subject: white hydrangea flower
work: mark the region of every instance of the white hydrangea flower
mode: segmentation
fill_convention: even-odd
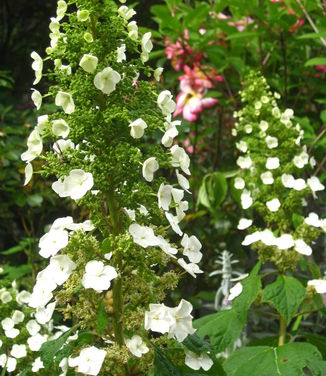
[[[277,157],[268,157],[266,163],[266,165],[265,165],[267,169],[271,170],[276,169],[280,166],[279,158]]]
[[[11,318],[8,317],[6,318],[1,321],[1,325],[4,331],[6,331],[10,330],[14,328],[15,324],[14,320]]]
[[[164,68],[160,67],[159,67],[155,69],[154,72],[154,77],[157,82],[161,81],[160,80],[160,78],[163,72]]]
[[[272,115],[276,118],[280,118],[281,114],[280,109],[278,107],[274,107],[272,110]]]
[[[121,46],[117,48],[117,62],[120,63],[121,63],[121,62],[126,60],[126,53],[125,55],[126,50],[126,46],[127,45],[123,44]]]
[[[190,302],[186,301],[187,300],[182,299],[177,307],[174,308],[170,308],[171,315],[174,319],[172,324],[169,329],[168,338],[175,338],[179,343],[183,342],[186,337],[190,334],[194,334],[195,330],[192,325],[192,321],[193,317],[191,314],[193,307]]]
[[[154,177],[154,173],[159,169],[159,165],[155,157],[149,157],[143,164],[142,171],[143,177],[144,177],[146,181],[150,182],[152,181]]]
[[[37,132],[41,135],[42,134],[44,130],[47,126],[49,122],[48,119],[48,115],[40,115],[42,116],[38,116],[37,120],[37,124],[35,128],[36,128]]]
[[[300,191],[306,188],[306,183],[304,179],[300,178],[299,179],[295,179],[293,185],[293,189],[298,190],[296,191]]]
[[[53,150],[59,155],[60,155],[65,151],[69,149],[75,150],[75,146],[73,142],[69,139],[58,139],[53,145]]]
[[[262,130],[260,131],[266,132],[268,128],[268,123],[266,121],[262,120],[261,122],[260,120],[259,128]]]
[[[144,354],[148,352],[150,350],[149,349],[143,341],[141,337],[138,335],[134,335],[133,337],[129,339],[125,339],[125,343],[130,352],[135,356],[139,358]]]
[[[96,228],[95,227],[91,220],[85,220],[84,222],[80,223],[69,223],[66,227],[67,229],[72,231],[74,232],[78,231],[82,231],[87,232],[92,231]]]
[[[316,279],[308,281],[307,285],[309,286],[313,286],[315,289],[317,293],[321,294],[325,294],[326,292],[326,280],[320,279]]]
[[[51,230],[42,236],[39,241],[39,245],[40,249],[39,253],[42,257],[47,258],[48,258],[55,255],[62,249],[66,247],[69,241],[68,234],[68,232],[62,229],[55,229]]]
[[[173,143],[174,138],[179,134],[178,130],[177,130],[176,126],[179,126],[181,123],[182,122],[177,120],[171,122],[171,118],[170,120],[168,115],[164,124],[166,132],[164,134],[161,140],[162,144],[166,147],[171,147]]]
[[[33,89],[31,89],[33,92],[31,96],[31,98],[37,110],[39,110],[42,104],[42,97],[41,93],[37,90]]]
[[[250,191],[244,190],[241,195],[241,205],[243,209],[247,209],[252,206],[253,201]]]
[[[145,330],[149,330],[163,334],[168,333],[171,326],[175,322],[171,312],[170,308],[161,303],[162,304],[149,304],[149,311],[145,311],[145,317],[144,326]]]
[[[276,137],[268,136],[267,136],[265,140],[268,148],[271,149],[276,148],[278,145],[278,139]]]
[[[309,213],[308,217],[306,217],[304,221],[309,225],[315,227],[319,228],[321,225],[319,217],[316,213],[312,212],[310,213]]]
[[[31,294],[31,293],[25,290],[21,290],[16,296],[16,301],[19,305],[28,304],[30,300]]]
[[[253,129],[251,124],[246,124],[248,125],[245,125],[244,129],[247,134],[253,133],[252,132]]]
[[[65,138],[69,135],[70,131],[70,127],[69,126],[64,119],[58,119],[52,121],[52,130],[53,134],[59,137]]]
[[[249,169],[252,165],[253,163],[250,157],[251,156],[239,156],[236,162],[239,167],[243,169]]]
[[[32,64],[32,68],[35,72],[35,81],[34,79],[33,85],[35,85],[39,83],[42,77],[43,63],[43,61],[41,57],[34,51],[30,55],[33,60],[34,60]]]
[[[77,12],[77,17],[78,21],[83,22],[85,22],[89,20],[89,11],[85,9],[79,9]]]
[[[141,59],[144,64],[149,58],[149,54],[151,51],[153,47],[153,45],[151,39],[151,32],[148,32],[144,34],[141,41],[141,46],[142,48]]]
[[[130,134],[134,139],[138,139],[144,136],[144,131],[147,127],[147,125],[145,121],[143,119],[139,118],[129,124],[130,130]]]
[[[236,143],[236,148],[240,151],[244,153],[246,153],[248,149],[247,144],[245,141],[242,140]]]
[[[244,239],[241,244],[245,246],[247,246],[259,241],[260,241],[261,237],[261,233],[258,231],[253,232],[255,233],[249,234],[244,238]]]
[[[16,310],[15,310],[12,316],[12,320],[13,320],[15,324],[18,324],[24,321],[25,316],[23,312]]]
[[[299,239],[298,239],[294,241],[295,246],[294,247],[297,252],[301,254],[306,255],[308,256],[312,254],[312,250],[310,246],[303,241],[305,240]]]
[[[244,189],[245,185],[245,183],[244,179],[240,177],[236,177],[234,181],[234,187],[239,190],[240,190]]]
[[[138,38],[138,27],[136,21],[130,21],[127,26],[128,34],[129,38],[131,38],[133,40],[137,40]]]
[[[202,245],[195,235],[189,236],[185,233],[181,241],[181,245],[185,248],[183,254],[188,257],[189,261],[192,263],[197,263],[201,260],[203,255],[200,251],[202,247]]]
[[[183,148],[178,146],[179,145],[174,145],[170,150],[172,156],[172,160],[171,162],[173,167],[180,167],[185,174],[190,175],[190,171],[189,169],[190,163],[190,159],[189,157]]]
[[[33,167],[31,163],[27,163],[25,167],[24,174],[25,172],[25,177],[24,186],[29,185],[27,184],[31,181],[33,174]]]
[[[16,358],[9,357],[8,358],[6,354],[2,354],[1,356],[0,354],[0,367],[4,368],[6,364],[6,371],[10,373],[16,370],[17,362]]]
[[[244,230],[248,228],[252,225],[253,221],[250,219],[245,218],[241,218],[238,224],[237,228],[240,230]]]
[[[63,0],[59,0],[57,3],[57,9],[56,13],[57,15],[56,19],[59,21],[64,17],[67,9],[67,3]]]
[[[47,323],[51,320],[56,304],[56,302],[52,302],[54,303],[50,303],[45,307],[37,307],[36,311],[35,316],[36,319],[39,324],[43,325]]]
[[[36,373],[37,372],[41,369],[45,368],[44,367],[44,366],[43,362],[42,362],[40,357],[39,357],[35,359],[32,365],[32,372]]]
[[[277,212],[281,205],[280,202],[278,198],[274,198],[274,199],[267,201],[266,204],[267,208],[272,212]]]
[[[107,352],[104,350],[99,349],[93,346],[82,349],[78,357],[74,358],[69,358],[69,367],[77,367],[77,371],[82,374],[96,376],[100,371],[103,363],[106,356]]]
[[[162,183],[159,188],[157,196],[158,196],[158,207],[164,209],[162,210],[168,211],[172,200],[172,188],[174,188],[170,185],[166,185],[163,183]]]
[[[170,243],[160,235],[158,236],[157,237],[159,241],[159,243],[158,245],[165,253],[173,258],[177,258],[174,255],[178,253],[178,251],[176,248],[172,247]]]
[[[82,69],[88,73],[92,73],[95,71],[98,64],[98,59],[96,56],[89,54],[84,54],[79,63],[79,64],[82,68]]]
[[[142,226],[136,223],[134,223],[129,226],[129,233],[132,235],[134,243],[138,244],[144,248],[146,248],[150,246],[156,246],[160,244],[160,243],[159,239],[155,236],[154,231],[150,227]]]
[[[121,81],[121,77],[119,73],[111,68],[112,67],[106,67],[108,68],[104,68],[101,72],[97,73],[94,79],[94,83],[95,87],[103,92],[103,93],[108,95],[113,92],[116,88],[116,84],[117,84]]]
[[[5,331],[5,336],[8,338],[14,339],[15,338],[20,334],[20,330],[15,328],[10,329]]]
[[[90,172],[86,172],[80,169],[74,169],[70,171],[69,176],[63,176],[57,181],[52,184],[52,189],[61,197],[70,197],[75,200],[82,198],[93,186],[94,184],[93,176]]]
[[[48,269],[48,273],[52,276],[52,280],[59,286],[63,284],[69,278],[72,273],[76,268],[76,264],[72,261],[68,255],[58,255],[51,257],[49,266],[45,269]]]
[[[295,243],[291,234],[282,234],[280,237],[276,238],[276,244],[278,248],[282,250],[287,249],[289,249],[293,247]]]
[[[114,267],[107,265],[105,266],[102,261],[92,260],[87,263],[85,267],[85,273],[82,279],[82,284],[85,289],[91,288],[98,292],[102,292],[109,289],[111,285],[111,281],[118,275]]]
[[[185,364],[190,368],[194,370],[199,370],[201,367],[204,371],[208,371],[213,365],[213,361],[206,353],[202,353],[199,355],[189,350],[185,349]]]
[[[10,354],[15,358],[19,359],[27,356],[26,345],[22,344],[21,345],[17,344],[14,344],[12,347]]]
[[[185,260],[183,258],[179,258],[181,259],[178,259],[178,262],[181,267],[192,276],[195,278],[196,278],[196,274],[199,274],[204,273],[199,267],[197,264],[193,263],[189,263],[187,264]]]
[[[190,186],[189,182],[187,178],[180,174],[178,170],[176,170],[176,174],[178,182],[178,183],[185,191],[190,192],[188,191],[190,187]]]
[[[29,320],[26,325],[26,328],[30,335],[33,336],[37,334],[40,330],[41,328],[37,321],[32,319],[33,320]]]
[[[270,185],[274,183],[274,180],[272,172],[268,171],[265,172],[260,175],[261,181],[262,179],[263,184],[268,185]]]
[[[313,192],[322,191],[325,189],[325,186],[322,184],[317,176],[311,176],[307,181],[307,183],[310,188]]]
[[[126,6],[121,6],[118,10],[119,15],[126,21],[127,21],[135,15],[137,13],[132,9],[130,9]]]
[[[264,245],[271,246],[276,245],[277,241],[277,239],[274,235],[272,231],[268,229],[263,230],[265,231],[260,232],[260,239]]]
[[[38,308],[45,307],[49,301],[53,298],[53,293],[52,293],[56,288],[57,286],[55,282],[47,279],[43,279],[38,281],[37,282],[34,286],[33,290],[29,304],[30,307],[34,308]]]
[[[75,110],[75,105],[72,97],[70,93],[59,91],[56,96],[55,99],[55,103],[57,106],[61,106],[63,110],[66,114],[70,114],[74,112]]]
[[[9,303],[13,299],[11,294],[7,291],[3,291],[1,292],[0,293],[0,299],[3,304],[5,304]]]
[[[243,287],[241,283],[239,282],[231,288],[229,292],[228,301],[231,301],[242,293],[243,289]]]
[[[43,147],[42,139],[40,135],[37,130],[38,129],[34,129],[29,136],[27,141],[27,145],[28,149],[26,152],[22,153],[21,157],[22,161],[29,162],[30,162],[35,159],[35,158],[41,154]]]
[[[176,107],[176,103],[173,101],[173,97],[170,91],[166,90],[164,90],[158,95],[157,102],[158,106],[161,110],[163,114],[163,115],[168,116],[174,112]]]
[[[166,211],[165,214],[165,215],[171,226],[174,232],[178,234],[180,236],[182,236],[183,232],[181,230],[179,226],[179,222],[180,222],[177,216],[174,216],[170,213]]]

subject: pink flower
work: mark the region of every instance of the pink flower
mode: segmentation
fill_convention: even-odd
[[[326,65],[316,65],[315,68],[318,73],[315,74],[315,77],[319,78],[325,75],[326,73]]]
[[[201,51],[195,52],[193,48],[185,41],[189,39],[189,33],[187,29],[184,32],[184,41],[180,38],[174,43],[170,43],[169,37],[165,38],[165,43],[166,47],[165,52],[166,57],[170,60],[173,67],[176,71],[180,71],[187,62],[192,64],[201,61],[203,57],[203,53]]]
[[[188,66],[184,66],[185,75],[179,76],[180,84],[180,92],[176,98],[176,109],[173,116],[175,117],[181,114],[184,119],[191,122],[197,120],[199,114],[205,109],[215,106],[218,100],[214,98],[203,98],[209,88],[213,88],[213,82],[208,78],[212,77],[215,80],[216,74],[205,75],[201,70],[196,67],[192,69]],[[220,80],[220,75],[218,79]]]

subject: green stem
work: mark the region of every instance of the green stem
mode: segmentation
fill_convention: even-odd
[[[113,319],[113,325],[115,340],[120,347],[124,345],[123,322],[123,301],[122,278],[120,272],[113,282],[113,306],[114,310]],[[112,185],[110,191],[107,197],[107,202],[109,210],[112,233],[115,236],[119,236],[120,230],[120,219],[119,215],[120,211],[118,206],[114,198],[114,189]],[[118,270],[121,270],[122,262],[120,254],[117,251],[116,255],[113,249],[114,257],[114,264]],[[130,374],[128,365],[124,365],[124,375],[129,376]]]
[[[280,318],[280,328],[279,335],[278,346],[281,346],[285,344],[286,338],[286,333],[287,325],[285,320],[281,315]]]

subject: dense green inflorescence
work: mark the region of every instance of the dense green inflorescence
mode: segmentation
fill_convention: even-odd
[[[47,56],[44,60],[34,51],[32,55],[37,85],[43,74],[51,83],[48,93],[43,95],[33,88],[32,99],[39,110],[44,99],[54,100],[59,111],[41,115],[27,142],[28,150],[21,155],[26,164],[26,185],[33,176],[33,160],[38,156],[43,162],[42,170],[36,171],[46,177],[56,176],[51,188],[62,198],[71,197],[89,218],[82,223],[74,223],[72,217],[58,218],[39,242],[40,255],[50,261],[46,269],[40,272],[29,303],[36,311],[46,310],[49,304],[55,304],[55,309],[72,328],[66,337],[78,333],[74,345],[63,347],[60,354],[53,352],[49,361],[49,350],[56,346],[58,351],[64,345],[50,342],[42,347],[40,369],[54,366],[58,373],[74,367],[79,373],[114,375],[149,374],[153,372],[154,354],[173,340],[182,343],[187,336],[195,331],[192,325],[192,304],[182,299],[177,307],[171,308],[162,304],[168,292],[175,289],[184,270],[194,277],[201,272],[197,264],[202,259],[201,244],[197,238],[183,233],[179,225],[184,217],[189,204],[184,198],[190,184],[183,174],[190,175],[188,155],[174,140],[178,133],[177,126],[180,122],[170,120],[176,106],[169,91],[158,92],[154,82],[160,80],[161,68],[155,70],[145,65],[152,47],[151,32],[139,37],[137,23],[130,20],[135,12],[123,5],[118,8],[114,1],[80,0],[67,2],[58,0],[57,17],[51,19],[50,30],[51,46],[46,49]],[[179,345],[173,356],[178,363],[186,355],[193,360],[198,356]],[[210,368],[214,362],[204,353],[204,360]],[[164,334],[159,338],[153,338],[149,331]],[[175,183],[171,184],[166,180],[174,177]],[[84,339],[85,332],[93,335]]]
[[[240,175],[235,180],[234,185],[241,193],[240,199],[242,208],[247,211],[246,218],[242,218],[239,223],[238,228],[242,230],[250,227],[250,234],[244,240],[242,244],[247,246],[252,244],[262,262],[273,262],[281,272],[295,270],[301,255],[310,255],[312,251],[310,245],[326,229],[325,221],[319,219],[315,212],[308,215],[306,207],[311,196],[316,197],[316,192],[325,189],[316,176],[309,176],[316,162],[309,154],[306,146],[302,144],[304,132],[295,120],[293,109],[287,109],[283,112],[278,108],[276,100],[280,98],[278,93],[272,93],[264,77],[252,71],[244,84],[244,89],[241,93],[241,97],[244,107],[235,114],[237,121],[234,134],[238,136],[237,148],[243,153],[236,162],[240,168]]]

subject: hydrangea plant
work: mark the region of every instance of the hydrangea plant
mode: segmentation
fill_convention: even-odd
[[[39,351],[43,343],[49,340],[53,340],[59,337],[70,328],[62,325],[54,328],[53,325],[52,315],[54,304],[50,304],[46,309],[39,309],[37,312],[29,306],[31,295],[28,291],[24,290],[18,291],[15,281],[11,286],[6,285],[0,289],[0,310],[1,314],[0,331],[0,367],[10,373],[29,369],[33,373],[43,374],[43,365],[40,356]]]
[[[194,277],[202,272],[198,265],[202,257],[200,241],[194,236],[184,233],[182,221],[188,208],[186,197],[189,191],[190,160],[184,149],[175,142],[180,122],[172,121],[171,114],[175,111],[176,105],[169,90],[158,92],[155,82],[159,80],[162,69],[155,70],[145,64],[153,47],[150,33],[140,35],[136,22],[131,19],[136,12],[125,5],[118,7],[114,1],[80,0],[58,1],[57,16],[50,21],[50,44],[43,59],[35,52],[31,53],[36,85],[44,75],[52,83],[47,93],[41,93],[33,88],[32,98],[38,110],[43,100],[54,101],[58,111],[51,114],[42,114],[27,141],[28,150],[21,157],[26,163],[26,185],[33,177],[33,159],[40,158],[43,167],[35,172],[47,177],[55,177],[51,187],[60,197],[72,199],[90,217],[82,223],[75,223],[71,216],[56,219],[48,231],[39,241],[40,255],[49,261],[48,266],[38,274],[29,305],[38,311],[57,311],[72,326],[67,336],[79,332],[75,346],[64,346],[66,337],[43,344],[41,360],[46,370],[52,368],[65,375],[68,368],[87,375],[120,375],[151,374],[156,363],[166,359],[162,349],[172,343],[180,343],[195,332],[192,323],[192,305],[183,298],[175,308],[163,304],[168,292],[176,287],[182,274],[186,272]],[[182,365],[185,361],[192,369],[209,369],[214,363],[206,353],[184,352],[184,345],[178,345],[172,356],[175,362]]]
[[[239,221],[238,227],[240,231],[247,230],[249,234],[242,240],[242,246],[250,252],[249,245],[257,254],[258,261],[249,274],[244,276],[226,293],[227,309],[199,319],[195,324],[199,336],[203,338],[208,336],[218,356],[226,358],[223,367],[227,375],[239,375],[245,373],[252,376],[267,375],[304,375],[304,369],[309,369],[314,376],[325,374],[326,366],[318,349],[310,343],[309,336],[300,326],[302,320],[307,319],[313,321],[317,319],[312,315],[324,307],[319,293],[326,293],[326,281],[322,276],[318,266],[312,257],[314,241],[325,231],[325,220],[309,210],[317,196],[318,192],[324,190],[324,186],[311,171],[316,163],[303,143],[304,131],[296,121],[292,109],[281,110],[276,103],[281,95],[272,92],[264,77],[255,72],[251,72],[244,82],[244,89],[240,92],[243,108],[234,114],[236,121],[233,135],[238,137],[235,145],[241,154],[237,159],[239,170],[234,180],[234,196],[241,206],[245,214]],[[252,306],[255,310],[253,322],[257,323],[259,315],[272,317],[271,321],[280,327],[278,336],[264,336],[260,331],[258,344],[251,340],[250,346],[245,347],[247,339],[241,346],[240,350],[234,351],[245,329],[247,320],[252,323],[249,314]],[[221,271],[229,276],[228,285],[229,290],[231,277],[230,268]]]

